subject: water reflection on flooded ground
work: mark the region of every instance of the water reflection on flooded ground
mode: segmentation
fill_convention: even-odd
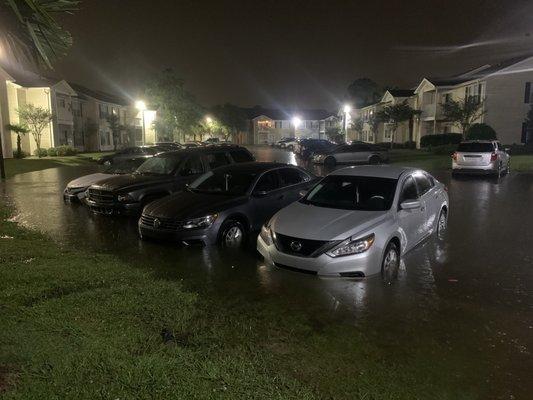
[[[252,242],[244,251],[221,250],[215,247],[185,247],[138,241],[135,219],[111,218],[90,214],[82,205],[64,205],[61,194],[66,182],[81,175],[91,173],[98,169],[97,165],[51,169],[16,176],[1,187],[1,195],[16,206],[18,221],[27,226],[43,231],[61,243],[86,250],[94,250],[112,253],[136,266],[147,268],[168,279],[182,279],[196,290],[257,301],[273,296],[302,312],[335,319],[351,324],[365,323],[398,335],[405,345],[416,345],[416,338],[409,336],[418,330],[442,343],[449,343],[450,352],[460,351],[475,360],[493,365],[494,374],[486,379],[500,388],[500,393],[533,393],[528,371],[533,370],[531,351],[533,344],[533,174],[512,174],[499,181],[481,178],[451,179],[449,171],[430,171],[449,187],[451,205],[448,231],[445,240],[430,239],[404,257],[399,278],[393,285],[384,285],[378,277],[371,277],[362,281],[314,277],[267,267],[257,255]],[[296,164],[297,160],[292,153],[264,147],[253,149],[258,161],[278,161]],[[308,165],[319,176],[327,171]]]

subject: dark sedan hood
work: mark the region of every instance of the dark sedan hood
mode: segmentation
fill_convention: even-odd
[[[95,185],[92,186],[99,189],[114,191],[131,191],[155,184],[159,183],[163,183],[171,181],[173,177],[169,175],[152,175],[130,174],[125,174],[123,175],[114,176],[104,180],[100,181]]]
[[[236,206],[243,204],[247,201],[247,196],[229,196],[217,194],[210,194],[196,193],[188,191],[184,191],[170,195],[151,203],[145,207],[143,213],[156,217],[169,218],[184,219],[202,217],[213,213],[217,213]]]

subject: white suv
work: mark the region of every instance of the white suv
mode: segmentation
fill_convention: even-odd
[[[460,143],[456,151],[452,156],[452,174],[465,173],[492,174],[500,177],[502,173],[508,173],[510,168],[510,156],[498,141],[465,141]]]

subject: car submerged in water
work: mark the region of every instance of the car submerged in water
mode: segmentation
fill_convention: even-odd
[[[446,228],[449,209],[449,202],[446,187],[425,171],[409,168],[382,166],[363,166],[339,169],[326,177],[310,190],[306,196],[275,214],[269,222],[264,225],[257,240],[257,249],[267,263],[285,269],[319,275],[361,278],[380,273],[389,283],[397,274],[401,256],[433,233],[443,234]]]
[[[176,241],[188,244],[198,242],[209,244],[219,243],[228,247],[236,247],[242,244],[250,232],[257,231],[277,211],[300,198],[316,181],[316,177],[300,167],[284,164],[251,162],[253,163],[233,164],[215,169],[204,174],[182,191],[153,202],[145,207],[138,223],[140,238],[152,238]]]
[[[217,147],[213,146],[161,153],[147,160],[132,173],[108,178],[90,186],[86,191],[85,202],[93,212],[111,215],[115,214],[130,215],[139,214],[146,205],[153,201],[177,191],[182,190],[186,185],[204,173],[220,166],[236,163],[253,161],[254,157],[246,148],[237,146],[229,146]]]

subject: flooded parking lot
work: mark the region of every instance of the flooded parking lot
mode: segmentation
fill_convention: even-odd
[[[512,173],[499,181],[480,178],[451,179],[449,171],[429,171],[449,187],[450,213],[448,230],[445,240],[430,239],[403,257],[399,280],[391,285],[384,285],[380,278],[373,277],[363,280],[320,278],[267,267],[257,255],[252,242],[245,250],[234,251],[208,247],[184,247],[167,243],[142,242],[138,239],[135,218],[112,218],[92,214],[81,205],[64,205],[61,194],[65,184],[73,178],[99,170],[96,166],[50,169],[16,176],[2,186],[2,196],[17,209],[16,220],[27,226],[44,232],[63,245],[90,251],[111,252],[135,267],[151,269],[163,278],[184,280],[190,288],[215,297],[234,297],[243,301],[257,302],[274,297],[291,308],[321,320],[374,327],[373,331],[390,338],[390,352],[401,351],[418,343],[417,335],[425,336],[449,347],[451,357],[459,353],[464,359],[470,359],[473,366],[483,364],[492,373],[482,382],[472,382],[472,385],[487,385],[494,393],[494,398],[524,398],[533,391],[530,375],[533,365],[531,350],[533,343],[533,204],[533,174]],[[261,146],[252,150],[259,161],[298,162],[293,153]],[[309,166],[316,174],[323,175],[326,171]]]

